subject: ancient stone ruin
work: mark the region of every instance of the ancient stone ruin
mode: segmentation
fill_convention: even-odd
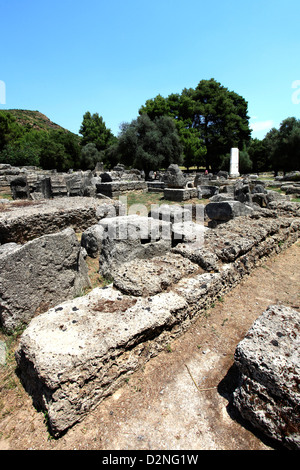
[[[300,368],[300,317],[299,312],[292,308],[280,305],[272,305],[256,320],[242,341],[238,344],[235,354],[235,363],[239,371],[240,377],[238,386],[233,395],[233,403],[245,419],[269,437],[281,443],[290,450],[300,450],[300,429],[299,416],[300,394],[299,386]]]
[[[207,204],[179,204],[155,206],[147,215],[127,214],[126,208],[118,201],[97,192],[92,196],[65,195],[49,198],[24,199],[0,204],[0,323],[10,333],[21,325],[25,326],[16,354],[19,375],[26,390],[32,397],[35,405],[47,413],[50,432],[59,437],[117,389],[127,377],[166,347],[170,340],[179,336],[215,301],[239,283],[269,256],[275,255],[298,240],[300,228],[300,204],[267,189],[266,184],[254,177],[231,179],[225,174],[192,177],[192,189],[207,200]],[[285,445],[299,447],[299,432],[291,415],[291,407],[299,407],[299,397],[293,377],[299,373],[296,367],[299,313],[271,306],[239,346],[235,356],[241,375],[240,385],[235,392],[234,403],[241,413]],[[99,275],[107,278],[107,286],[91,290],[87,267],[87,257],[99,260]],[[185,190],[181,174],[174,168],[166,175],[172,190]],[[265,418],[261,419],[260,402],[263,393],[266,405]]]

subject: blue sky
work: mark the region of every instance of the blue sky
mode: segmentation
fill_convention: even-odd
[[[0,110],[12,108],[38,110],[57,123],[78,134],[84,112],[99,113],[116,136],[121,122],[129,122],[137,117],[139,108],[149,99],[159,94],[166,97],[171,93],[180,93],[185,88],[195,88],[201,80],[213,78],[229,89],[243,96],[247,101],[253,137],[262,138],[271,127],[278,127],[283,119],[292,116],[300,119],[300,0],[203,1],[199,0],[108,0],[38,0],[0,0],[0,39],[1,43],[0,64]],[[3,84],[5,84],[5,103],[3,99]]]

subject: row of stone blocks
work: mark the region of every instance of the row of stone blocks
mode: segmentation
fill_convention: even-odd
[[[163,348],[170,340],[183,332],[205,308],[239,282],[265,257],[278,252],[296,241],[299,233],[300,222],[298,218],[281,217],[276,219],[266,219],[242,217],[216,229],[205,232],[205,244],[199,248],[192,243],[181,243],[164,254],[152,253],[153,257],[149,259],[132,259],[115,268],[113,284],[105,288],[93,290],[90,294],[54,306],[32,320],[22,336],[16,357],[24,385],[33,398],[36,405],[47,411],[51,432],[58,436],[81,419],[119,386],[125,378]],[[297,446],[297,439],[289,432],[284,442],[291,446]],[[295,401],[299,407],[299,395],[295,394]]]

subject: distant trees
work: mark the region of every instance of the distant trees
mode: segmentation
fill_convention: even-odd
[[[286,172],[300,169],[300,120],[298,120],[294,117],[290,117],[282,121],[278,130],[274,128],[270,130],[263,140],[266,148],[266,152],[269,156],[272,168],[276,173],[280,170]]]
[[[81,158],[80,137],[68,131],[52,129],[46,130],[37,130],[29,126],[22,126],[10,112],[2,111],[0,114],[0,163],[8,163],[14,166],[39,166],[45,169],[56,169],[59,171],[65,171],[71,168],[79,168]]]
[[[278,129],[272,128],[262,140],[250,137],[247,109],[247,103],[244,98],[212,79],[200,81],[196,88],[185,89],[179,94],[170,94],[166,99],[160,95],[148,100],[140,109],[138,117],[131,122],[121,124],[119,136],[115,137],[98,113],[91,114],[88,110],[84,115],[78,135],[62,129],[45,128],[37,130],[28,122],[22,125],[10,111],[0,111],[0,163],[9,163],[14,166],[22,166],[31,165],[65,172],[70,169],[93,170],[98,162],[102,161],[108,169],[119,163],[145,171],[146,176],[150,170],[166,169],[172,162],[187,167],[206,167],[209,171],[229,170],[230,147],[238,147],[240,151],[240,172],[285,171],[300,170],[300,120],[292,117],[283,120]]]

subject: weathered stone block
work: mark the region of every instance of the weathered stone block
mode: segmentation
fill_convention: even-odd
[[[128,261],[135,259],[145,259],[165,253],[171,249],[171,223],[151,218],[135,215],[103,219],[99,223],[104,229],[103,238],[99,261],[101,275],[113,277],[115,268]]]
[[[185,208],[179,205],[173,204],[169,205],[167,204],[163,204],[152,207],[149,216],[155,219],[163,220],[164,221],[174,223],[178,223],[183,222],[192,221],[192,208]]]
[[[300,372],[300,315],[298,311],[282,305],[273,305],[268,308],[254,323],[243,340],[238,344],[235,354],[235,362],[240,374],[240,382],[233,396],[233,403],[238,409],[243,417],[253,425],[268,436],[278,441],[290,449],[300,449],[300,425],[299,420],[300,398],[299,382]]]
[[[142,296],[153,295],[162,292],[184,277],[199,271],[199,266],[178,254],[171,253],[147,260],[143,260],[142,264],[139,259],[124,264],[116,270],[114,277],[114,286],[126,295]]]
[[[22,246],[10,244],[8,251],[1,248],[0,257],[0,322],[4,329],[10,332],[22,324],[26,324],[37,314],[65,299],[69,299],[79,294],[86,287],[90,286],[86,264],[81,254],[80,246],[73,229],[65,229],[64,231],[50,235],[46,235],[29,242]]]
[[[184,189],[180,188],[165,188],[164,191],[164,199],[171,201],[175,201],[179,202],[184,201],[191,199],[191,190],[187,188]]]
[[[225,201],[223,202],[213,202],[206,205],[205,210],[208,217],[212,220],[227,221],[236,217],[247,215],[253,213],[253,208],[242,203],[238,201]]]
[[[88,256],[95,258],[99,255],[101,250],[104,230],[99,224],[95,224],[83,232],[81,238],[81,246],[86,249]]]
[[[49,426],[52,434],[59,435],[80,420],[104,398],[118,388],[126,375],[130,374],[166,345],[164,338],[164,330],[168,330],[173,326],[179,324],[186,315],[187,302],[175,292],[158,294],[150,299],[124,296],[118,291],[109,287],[105,289],[94,289],[89,295],[66,302],[33,319],[21,338],[16,357],[23,383],[27,391],[33,396],[34,404],[47,412]]]

